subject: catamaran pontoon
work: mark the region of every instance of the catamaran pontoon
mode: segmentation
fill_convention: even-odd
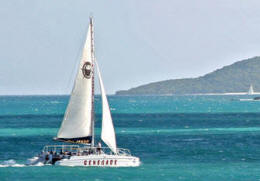
[[[115,132],[109,106],[104,87],[99,68],[94,55],[94,44],[93,21],[91,17],[85,44],[83,50],[81,59],[77,75],[64,118],[62,124],[55,140],[74,144],[75,145],[61,145],[45,146],[41,154],[37,157],[30,159],[31,163],[34,164],[41,162],[46,163],[65,166],[82,166],[117,167],[140,166],[140,159],[131,155],[129,150],[117,148]],[[95,147],[94,136],[94,65],[96,65],[100,85],[102,100],[102,123],[101,138],[108,148],[102,148],[100,145]]]

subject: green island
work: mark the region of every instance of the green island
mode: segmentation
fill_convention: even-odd
[[[247,92],[251,83],[254,87],[255,92],[256,91],[260,90],[260,57],[254,57],[252,58],[236,62],[232,64],[216,70],[212,72],[202,76],[196,78],[192,78],[174,79],[155,82],[143,85],[127,90],[121,90],[116,92],[116,95],[168,95],[175,94],[179,95],[184,94],[199,94],[220,93],[243,92]]]

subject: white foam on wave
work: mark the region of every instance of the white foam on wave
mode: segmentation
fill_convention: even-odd
[[[200,138],[192,138],[190,139],[182,139],[182,141],[201,141],[205,139]]]
[[[9,160],[1,162],[0,167],[24,167],[27,165],[23,164],[20,164],[16,163],[16,161],[12,159]]]
[[[7,161],[0,162],[0,168],[3,167],[1,168],[6,167],[21,167],[36,166],[44,166],[44,163],[40,162],[34,163],[35,164],[30,163],[30,162],[29,160],[31,159],[29,159],[27,160],[27,164],[21,164],[16,162],[15,160],[11,159],[9,160],[5,160]]]
[[[49,103],[54,104],[58,104],[62,102],[57,101],[52,101]]]
[[[33,157],[27,160],[27,164],[25,165],[30,166],[44,166],[44,162],[43,164],[42,160],[40,160],[38,156],[34,156],[36,157]]]
[[[33,165],[27,165],[30,166],[44,166],[44,163],[40,162],[37,163]]]

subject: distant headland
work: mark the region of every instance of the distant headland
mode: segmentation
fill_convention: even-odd
[[[231,93],[248,92],[250,85],[254,85],[254,91],[260,91],[260,56],[252,58],[236,62],[228,66],[224,66],[223,68],[219,69],[200,77],[194,78],[174,79],[156,82],[151,83],[143,85],[127,90],[121,90],[116,92],[116,95],[171,95],[194,94],[220,94]]]

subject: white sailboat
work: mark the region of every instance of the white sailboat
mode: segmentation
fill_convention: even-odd
[[[254,92],[253,85],[251,84],[248,91],[248,95],[250,95],[254,94]]]
[[[51,145],[45,146],[41,154],[33,159],[32,162],[36,163],[40,161],[46,163],[50,163],[63,166],[86,166],[109,167],[126,167],[130,166],[134,167],[140,165],[140,159],[131,155],[129,150],[118,148],[116,142],[116,137],[110,110],[103,83],[100,71],[94,55],[94,41],[93,20],[91,17],[85,44],[83,50],[81,59],[74,85],[66,111],[64,118],[56,138],[54,140],[71,143],[71,145]],[[94,65],[96,66],[100,85],[102,101],[102,123],[101,138],[108,147],[104,148],[99,144],[95,147],[94,132],[94,125],[95,121],[94,116]]]

